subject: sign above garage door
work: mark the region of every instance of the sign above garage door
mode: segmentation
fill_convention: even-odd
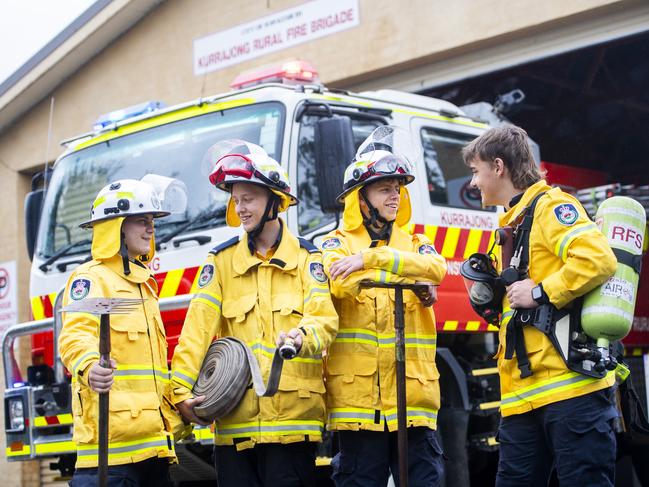
[[[194,41],[193,55],[194,75],[200,75],[214,71],[264,55],[355,27],[359,25],[359,0],[314,0],[297,7],[292,8],[198,39]]]

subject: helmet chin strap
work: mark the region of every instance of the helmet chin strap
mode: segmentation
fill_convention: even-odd
[[[128,250],[125,241],[125,236],[123,232],[120,232],[120,250],[119,252],[122,258],[122,262],[123,266],[124,274],[128,276],[131,273],[129,261]]]
[[[394,221],[389,221],[380,215],[379,211],[374,207],[366,197],[364,189],[363,187],[358,193],[367,206],[369,211],[369,217],[367,217],[361,212],[363,218],[363,222],[373,240],[384,240],[389,243]],[[374,228],[380,228],[377,233]]]
[[[269,191],[270,195],[262,217],[260,221],[253,229],[248,232],[248,244],[252,254],[254,251],[254,239],[260,235],[264,228],[267,222],[277,219],[278,215],[278,210],[280,203],[280,198],[276,195]]]

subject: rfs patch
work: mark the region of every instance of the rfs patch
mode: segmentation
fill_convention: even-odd
[[[337,238],[329,238],[322,243],[322,249],[325,250],[332,250],[341,247],[341,241]]]
[[[554,212],[557,219],[562,225],[568,226],[572,225],[577,221],[579,214],[577,210],[573,204],[568,203],[562,204],[554,208]]]
[[[70,290],[70,298],[74,300],[81,300],[85,298],[89,293],[91,285],[91,281],[87,279],[77,279],[72,282]]]
[[[197,283],[200,288],[204,287],[212,281],[214,273],[214,265],[208,264],[203,267]]]
[[[318,282],[323,283],[327,283],[327,277],[325,273],[323,264],[318,262],[312,262],[310,265],[310,272],[313,278]]]
[[[419,254],[437,254],[437,252],[433,246],[429,244],[424,244],[419,246],[418,251]]]

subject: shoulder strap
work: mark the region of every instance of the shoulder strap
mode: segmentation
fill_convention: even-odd
[[[214,247],[209,253],[213,254],[215,255],[224,250],[232,246],[237,244],[239,241],[239,236],[236,236]]]
[[[616,248],[612,248],[613,252],[617,259],[618,263],[626,265],[632,268],[636,274],[640,274],[641,271],[643,255],[641,254],[635,255],[628,251],[622,249]]]
[[[301,247],[305,249],[310,253],[316,253],[320,252],[320,251],[317,246],[316,246],[311,242],[301,237],[298,237],[298,239],[300,246]]]
[[[539,200],[547,192],[542,192],[535,196],[534,198],[526,208],[523,213],[523,220],[517,227],[515,231],[515,237],[514,256],[518,256],[519,260],[517,268],[520,272],[527,272],[529,265],[529,237],[534,218],[535,208]]]

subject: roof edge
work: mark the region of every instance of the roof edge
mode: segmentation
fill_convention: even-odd
[[[109,46],[164,0],[97,0],[66,28],[5,81],[0,86],[0,134],[24,114],[50,94],[62,83],[95,55]]]
[[[77,17],[63,30],[58,34],[0,84],[0,97],[4,94],[27,74],[30,72],[43,61],[74,34],[114,0],[97,0]]]

